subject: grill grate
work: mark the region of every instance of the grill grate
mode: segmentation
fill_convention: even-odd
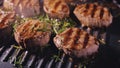
[[[29,67],[27,68],[31,67],[35,68],[33,67],[40,68],[65,68],[63,67],[67,68],[71,68],[75,67],[75,68],[79,67],[79,63],[76,64],[76,63],[73,59],[66,55],[62,53],[61,52],[60,61],[57,61],[56,63],[55,58],[51,58],[54,54],[53,52],[53,51],[50,52],[51,54],[52,52],[53,53],[52,55],[48,55],[44,54],[44,57],[43,55],[39,55],[33,54],[30,52],[25,50],[19,49],[14,47],[14,45],[10,45],[9,47],[1,46],[0,49],[0,61],[3,62],[9,62],[10,64],[14,64],[14,66],[18,66],[17,65],[15,62],[16,60],[19,61],[19,65],[20,64],[24,67]],[[84,29],[83,27],[82,29],[86,30],[86,31],[99,39],[100,38],[101,38],[105,39],[106,33],[101,33],[101,31],[89,30],[91,29],[86,28]],[[49,47],[49,50],[47,50],[48,52],[45,53],[47,53],[49,53],[49,52],[51,50],[53,50],[56,48],[50,49]],[[20,60],[20,61],[18,60],[19,58]]]
[[[29,52],[27,51],[23,51],[19,49],[17,49],[13,47],[14,45],[9,46],[11,47],[5,48],[3,45],[0,49],[0,55],[1,53],[0,57],[0,61],[3,62],[9,62],[10,64],[14,64],[15,66],[15,63],[14,63],[17,58],[20,58],[18,56],[22,57],[21,58],[21,61],[19,63],[24,66],[27,67],[34,67],[39,68],[43,67],[46,68],[50,68],[54,67],[57,68],[61,68],[64,64],[64,66],[66,65],[62,62],[64,61],[66,56],[65,55],[64,53],[61,57],[61,61],[57,62],[56,63],[54,58],[43,57],[45,58],[36,58],[39,57],[33,54],[29,55]],[[68,62],[66,68],[71,68],[72,66],[72,62],[67,61],[65,62]]]

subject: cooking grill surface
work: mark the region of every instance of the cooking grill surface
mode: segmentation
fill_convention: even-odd
[[[20,67],[18,66],[21,65],[24,67],[28,67],[43,68],[65,68],[63,67],[68,68],[74,68],[74,67],[78,68],[79,66],[79,62],[76,62],[76,60],[74,60],[67,55],[66,55],[62,52],[60,52],[59,56],[60,60],[57,60],[57,62],[55,57],[52,57],[58,55],[58,51],[59,52],[53,43],[49,43],[52,44],[48,47],[46,49],[45,47],[43,51],[39,51],[39,53],[35,54],[37,53],[32,53],[26,50],[25,50],[18,48],[14,47],[14,45],[11,45],[6,47],[5,45],[0,47],[0,61],[3,62],[7,62],[16,66],[16,67]],[[100,31],[92,30],[88,30],[88,28],[79,27],[85,30],[89,33],[98,38],[99,39],[105,39],[106,37],[106,33],[104,33]],[[19,61],[19,64],[16,63]]]
[[[31,67],[32,68],[79,68],[81,67],[80,62],[75,62],[77,61],[71,58],[67,55],[66,55],[62,52],[60,52],[59,58],[61,59],[57,61],[56,62],[56,58],[54,56],[58,55],[58,51],[59,52],[56,47],[55,47],[53,43],[49,43],[52,45],[50,47],[46,48],[45,47],[45,51],[44,49],[42,53],[40,50],[40,53],[32,53],[29,51],[22,49],[20,49],[13,46],[16,44],[11,45],[7,45],[3,44],[0,46],[0,67],[2,63],[3,67],[4,66],[7,64],[10,66],[12,66],[8,68],[14,68],[13,66],[19,67],[21,66],[27,68]],[[93,62],[88,64],[87,67],[88,68],[108,68],[104,66],[105,63],[114,62],[114,64],[110,64],[108,64],[109,68],[113,68],[113,67],[116,68],[120,68],[119,63],[120,65],[120,57],[119,60],[115,59],[110,60],[105,56],[108,56],[109,53],[109,57],[110,56],[114,55],[116,57],[114,58],[118,58],[120,54],[120,53],[117,53],[117,57],[116,54],[112,54],[114,53],[106,46],[101,45],[99,49],[99,52],[97,56],[97,59],[93,59]],[[111,29],[116,28],[119,30],[114,29],[116,30],[116,32],[119,32],[120,35],[119,28],[119,26],[117,27],[115,26],[118,25],[120,25],[120,24],[117,24],[120,23],[120,22],[116,23],[114,23],[117,25],[112,24],[112,25],[116,27],[112,27],[111,25],[111,28],[107,30],[111,31],[110,30],[113,32],[111,34],[109,31],[107,35],[106,36],[106,32],[100,30],[102,29],[99,29],[99,31],[95,30],[88,30],[88,28],[86,28],[80,27],[85,30],[89,33],[96,37],[99,40],[105,41],[105,42],[109,43],[109,45],[120,44],[120,42],[116,43],[115,44],[114,41],[117,42],[116,41],[116,37],[118,41],[120,38],[120,36],[115,36],[109,35],[115,33],[115,32],[113,29],[113,31]],[[1,6],[2,2],[1,1],[3,1],[3,0],[0,1],[0,4]],[[117,62],[115,61],[113,60],[117,60]],[[7,63],[3,63],[3,62],[7,62]],[[113,37],[114,39],[114,40],[113,42]],[[103,67],[101,66],[102,64],[103,66]],[[112,65],[114,66],[112,67],[111,65]],[[13,64],[11,65],[8,64]],[[120,19],[119,17],[118,19]],[[111,59],[111,57],[109,58]],[[82,68],[84,68],[83,66]],[[117,34],[119,33],[116,33]],[[102,40],[103,39],[105,40]],[[99,61],[101,62],[98,62]],[[95,63],[96,62],[98,63]]]
[[[14,63],[16,62],[14,61],[18,61],[18,59],[22,60],[18,63],[20,64],[24,67],[32,67],[41,68],[39,67],[44,68],[54,68],[52,67],[61,68],[63,66],[67,67],[68,68],[72,68],[73,62],[70,60],[69,59],[66,55],[65,57],[65,54],[61,55],[60,58],[61,59],[58,63],[58,60],[56,63],[55,59],[50,56],[41,57],[34,54],[30,54],[30,52],[23,50],[19,50],[21,49],[14,48],[14,45],[9,46],[11,47],[6,47],[2,46],[0,49],[0,61],[3,62],[9,62],[11,64],[18,65]],[[64,62],[65,63],[62,62],[63,60]]]
[[[21,66],[27,68],[31,67],[32,68],[77,68],[81,67],[80,63],[82,62],[76,60],[79,60],[77,59],[73,59],[67,55],[66,55],[62,52],[60,52],[59,56],[58,53],[59,52],[53,43],[54,42],[50,42],[51,45],[48,47],[43,49],[43,50],[36,52],[38,53],[33,53],[30,51],[29,51],[22,49],[14,47],[15,44],[11,45],[7,45],[3,44],[0,46],[0,63],[7,62],[7,64],[13,64],[10,66],[14,66],[19,67]],[[114,65],[118,66],[115,68],[119,68],[120,67],[119,65],[120,61],[119,60],[115,61],[113,60],[117,60],[112,58],[114,57],[111,56],[115,55],[115,57],[114,58],[119,58],[120,53],[118,53],[120,52],[116,53],[115,54],[113,50],[110,50],[109,46],[105,45],[100,45],[99,51],[96,58],[92,60],[93,61],[86,65],[87,68],[104,68],[105,66],[104,64],[108,65],[110,67],[108,68],[113,68],[109,65],[112,65],[114,68]],[[115,21],[114,21],[112,25],[105,31],[101,31],[101,29],[96,30],[92,30],[85,27],[79,27],[82,29],[86,31],[94,36],[99,40],[105,39],[103,41],[107,40],[106,41],[106,43],[112,46],[114,45],[112,44],[116,44],[116,46],[120,44],[119,42],[116,43],[117,40],[118,42],[120,38],[118,30],[115,29],[118,28],[119,28],[119,21]],[[60,59],[61,60],[56,61],[56,58],[53,56],[55,56],[58,55]],[[110,62],[114,63],[116,64],[110,64]],[[5,64],[1,64],[5,66],[6,64],[4,63]],[[119,50],[119,47],[116,49]],[[116,19],[118,20],[120,18]],[[107,30],[107,34],[106,32]],[[10,67],[12,68],[14,67]],[[114,23],[115,22],[117,23]],[[114,29],[116,30],[113,30]],[[117,34],[119,35],[116,35]],[[103,61],[104,59],[104,62]],[[106,64],[107,63],[109,64]],[[101,67],[102,66],[104,67]]]

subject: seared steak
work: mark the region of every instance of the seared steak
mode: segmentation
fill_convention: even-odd
[[[0,10],[0,43],[6,43],[11,41],[12,37],[13,30],[12,26],[14,23],[15,17],[15,13],[12,11],[6,11]]]
[[[16,11],[16,13],[20,16],[25,17],[29,17],[34,16],[40,14],[40,4],[39,0],[4,0],[4,4],[3,4],[5,9],[14,9],[12,10]]]
[[[112,18],[113,18],[111,14],[107,8],[105,7],[103,7],[95,3],[91,3],[89,4],[82,4],[77,6],[74,11],[75,16],[78,18],[82,25],[92,27],[108,27],[112,22]]]
[[[38,46],[36,47],[43,46],[44,46],[49,42],[51,33],[51,28],[50,24],[43,22],[38,21],[40,20],[30,20],[28,21],[24,23],[23,23],[17,27],[16,27],[14,35],[15,37],[15,39],[19,45],[23,46],[25,48],[34,47]]]
[[[57,37],[54,37],[54,42],[57,48],[62,49],[65,53],[70,55],[73,56],[78,57],[76,58],[85,57],[92,55],[98,51],[99,44],[96,39],[95,37],[94,39],[94,37],[90,35],[86,32],[78,28],[68,28],[68,29],[61,33],[55,36]]]
[[[61,19],[69,16],[70,11],[68,6],[64,0],[44,0],[44,7],[43,7],[45,12],[51,17],[56,18],[60,18]]]

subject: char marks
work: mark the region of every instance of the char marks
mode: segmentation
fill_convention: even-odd
[[[62,2],[61,1],[61,0],[57,2],[56,2],[54,6],[55,11],[57,8],[58,7],[60,6]]]
[[[103,18],[104,12],[103,8],[102,7],[100,14],[100,19],[102,19]]]
[[[3,4],[3,6],[5,9],[9,9],[15,11],[15,12],[18,16],[25,17],[32,17],[36,15],[39,15],[40,13],[41,5],[40,7],[41,2],[40,4],[39,0],[5,0]]]
[[[85,25],[83,26],[94,27],[99,27],[97,28],[103,27],[107,27],[112,23],[112,19],[113,19],[112,15],[107,8],[101,5],[94,3],[90,3],[88,4],[81,4],[76,7],[74,11],[75,16],[79,19],[80,22],[81,20],[81,24]]]
[[[84,41],[83,48],[87,48],[86,47],[88,44],[89,39],[89,35],[90,34],[86,33]]]
[[[98,42],[95,38],[95,37],[92,36],[86,32],[78,28],[74,28],[76,27],[72,28],[69,28],[64,31],[61,33],[55,36],[57,37],[54,37],[54,42],[57,48],[58,48],[64,51],[66,54],[80,58],[81,57],[91,55],[97,52],[98,50],[99,45],[98,47],[99,43]]]
[[[0,28],[4,28],[6,26],[11,25],[12,22],[15,15],[14,13],[10,12],[5,12],[1,13],[3,11],[0,11],[0,18],[1,18],[0,21]]]
[[[63,0],[44,0],[44,4],[43,7],[45,12],[52,18],[57,18],[62,19],[69,16],[70,11],[68,6],[66,2]]]
[[[91,15],[92,19],[94,17],[95,13],[94,13],[96,10],[97,6],[95,5],[93,5],[93,9]]]
[[[86,46],[90,45],[88,43],[90,35],[86,32],[80,29],[76,28],[70,28],[68,29],[64,32],[59,35],[61,36],[63,43],[62,41],[63,45],[63,46],[70,47],[72,49],[76,49],[76,47],[80,46],[81,47],[86,48]],[[82,45],[83,46],[81,46],[81,45]]]

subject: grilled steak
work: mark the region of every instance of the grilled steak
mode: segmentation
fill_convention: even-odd
[[[79,58],[82,57],[86,57],[92,55],[97,52],[99,45],[98,47],[99,44],[94,37],[90,35],[86,32],[78,28],[68,28],[68,29],[61,33],[55,36],[57,37],[54,37],[54,42],[57,48],[62,49],[65,53]]]
[[[108,27],[112,22],[112,18],[113,18],[111,14],[107,8],[105,7],[103,7],[95,3],[91,3],[89,4],[85,4],[79,5],[75,8],[74,13],[77,18],[78,18],[82,25],[92,27],[100,27],[98,28],[103,27]]]
[[[16,13],[20,16],[25,17],[29,17],[34,16],[40,14],[40,4],[39,0],[4,0],[4,5],[3,3],[4,7],[4,8],[9,9],[14,9],[12,10],[16,11]]]
[[[15,39],[19,45],[23,46],[25,48],[29,48],[37,46],[37,47],[41,46],[45,46],[49,41],[51,33],[50,29],[51,31],[51,27],[48,23],[37,21],[39,20],[30,20],[26,22],[21,24],[22,25],[17,25],[19,26],[15,28],[15,34],[14,32]]]
[[[14,23],[15,17],[15,13],[11,11],[7,12],[9,11],[6,11],[0,10],[0,43],[6,43],[11,41],[12,40],[12,36],[13,30],[12,26]]]
[[[66,4],[64,0],[44,0],[44,7],[43,7],[45,12],[51,17],[56,18],[60,18],[61,19],[69,16],[69,12],[70,13],[68,5]]]
[[[74,6],[79,4],[86,3],[97,2],[102,1],[104,0],[65,0],[66,3]]]

